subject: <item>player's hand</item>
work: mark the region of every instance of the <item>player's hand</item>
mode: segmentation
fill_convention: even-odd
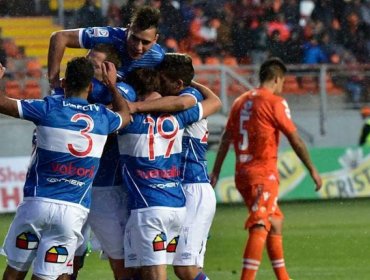
[[[3,77],[5,73],[6,69],[0,62],[0,79],[3,78]]]
[[[103,82],[107,85],[115,86],[116,85],[117,75],[117,71],[114,64],[113,63],[108,61],[104,61],[101,66],[102,68]]]
[[[210,183],[213,188],[215,188],[216,185],[218,181],[219,175],[220,174],[212,173],[214,172],[210,173],[209,178],[210,176]]]
[[[316,169],[311,172],[311,176],[313,179],[315,183],[316,187],[315,186],[315,191],[319,191],[321,189],[322,185],[322,179],[320,175],[319,174]]]

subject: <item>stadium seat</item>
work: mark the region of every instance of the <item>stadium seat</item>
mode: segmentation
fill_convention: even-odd
[[[296,76],[288,75],[285,78],[284,86],[283,89],[283,93],[286,94],[298,94],[302,93],[302,91],[298,84]]]
[[[33,80],[26,80],[25,82],[23,94],[24,97],[22,98],[36,99],[41,98],[41,93],[42,93],[40,84],[38,80],[31,79]]]
[[[229,55],[224,57],[222,62],[224,63],[222,64],[226,64],[225,65],[233,67],[234,66],[238,66],[238,63],[236,57]]]
[[[38,78],[40,78],[42,74],[42,68],[41,64],[37,58],[31,58],[33,59],[29,59],[26,63],[26,72],[29,77]]]
[[[18,99],[22,98],[22,87],[18,80],[7,80],[5,83],[5,94],[9,97]]]
[[[318,93],[318,84],[317,77],[309,76],[303,76],[301,79],[301,88],[304,94],[305,93]]]

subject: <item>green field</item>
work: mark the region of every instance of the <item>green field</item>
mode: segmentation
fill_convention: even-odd
[[[304,280],[320,279],[331,280],[363,280],[370,279],[370,199],[363,199],[359,200],[344,200],[313,202],[293,202],[280,204],[286,218],[284,232],[285,259],[288,270],[293,279]],[[242,254],[247,234],[243,227],[246,211],[243,205],[218,205],[216,216],[211,231],[211,236],[208,244],[206,256],[205,270],[211,280],[228,280],[239,279],[240,275]],[[97,254],[93,253],[86,260],[85,268],[81,271],[79,279],[97,279],[101,280],[112,279],[107,261],[100,261]],[[266,255],[265,256],[257,276],[258,280],[265,280],[275,279]],[[13,215],[0,215],[0,240],[4,239],[9,224]],[[0,257],[0,268],[5,267],[6,262],[5,257]],[[169,270],[169,279],[176,279],[170,268]]]

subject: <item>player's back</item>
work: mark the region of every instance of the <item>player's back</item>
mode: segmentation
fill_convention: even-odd
[[[39,197],[55,199],[76,203],[88,208],[90,203],[89,190],[99,165],[99,161],[108,134],[112,132],[120,126],[120,119],[116,114],[97,104],[88,104],[86,100],[78,98],[59,98],[47,97],[43,100],[31,100],[19,101],[22,109],[21,117],[34,122],[37,127],[37,148],[25,184],[24,193],[25,197]]]
[[[209,179],[208,175],[206,154],[208,146],[207,142],[208,138],[208,122],[205,118],[196,122],[186,126],[184,133],[183,142],[183,148],[182,155],[183,153],[182,169],[181,167],[182,173],[181,177],[184,184],[199,183],[209,183]],[[193,97],[196,101],[196,102],[200,102],[204,99],[201,93],[197,89],[190,87],[186,87],[180,94],[180,96],[188,95]]]
[[[133,209],[156,206],[183,207],[185,204],[185,198],[180,180],[180,172],[182,144],[182,139],[185,126],[193,122],[198,121],[201,113],[199,105],[188,110],[175,114],[135,114],[133,122],[122,130],[119,137],[119,146],[124,180],[129,192],[130,202],[130,208]]]
[[[236,100],[230,113],[232,122],[228,122],[228,126],[232,127],[234,143],[234,147],[237,155],[237,169],[242,173],[249,174],[254,177],[264,176],[273,173],[277,176],[277,157],[280,131],[287,133],[296,129],[291,119],[288,106],[283,98],[275,95],[267,89],[260,88],[248,92],[244,94]]]

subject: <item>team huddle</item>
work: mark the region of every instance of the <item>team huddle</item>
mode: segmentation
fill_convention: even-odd
[[[194,73],[191,57],[183,54],[165,54],[156,42],[159,13],[155,8],[143,7],[134,16],[129,28],[100,27],[61,31],[51,34],[48,67],[52,94],[42,100],[14,100],[6,98],[0,102],[3,113],[31,121],[36,125],[32,158],[24,188],[24,201],[19,205],[16,215],[5,240],[3,249],[9,263],[4,273],[4,279],[23,279],[33,264],[33,279],[75,279],[86,249],[84,245],[89,227],[93,231],[110,263],[115,279],[166,279],[166,265],[173,265],[179,278],[207,279],[202,270],[206,241],[215,211],[216,199],[207,174],[206,156],[208,131],[206,117],[220,109],[221,105],[219,98],[207,88],[193,81]],[[60,62],[66,47],[82,47],[90,49],[86,57],[75,58],[68,62],[64,79],[59,79]],[[2,76],[5,70],[2,66]]]
[[[235,101],[222,140],[211,179],[208,174],[206,157],[208,132],[206,118],[221,108],[221,101],[209,88],[194,81],[194,71],[191,56],[177,53],[165,53],[156,42],[158,37],[159,11],[146,5],[137,10],[127,28],[95,27],[57,31],[51,34],[48,57],[48,72],[51,94],[41,100],[15,100],[0,95],[0,113],[31,121],[36,125],[31,160],[24,188],[24,199],[18,208],[5,240],[2,253],[7,257],[7,265],[2,279],[24,279],[32,265],[32,279],[77,279],[86,252],[89,233],[93,232],[109,262],[115,279],[167,280],[166,267],[171,264],[178,279],[200,280],[209,279],[203,269],[208,234],[216,211],[216,199],[212,186],[216,185],[222,164],[232,141],[237,155],[236,182],[250,213],[246,226],[250,234],[244,254],[242,280],[255,279],[265,242],[277,277],[281,280],[290,279],[285,269],[281,240],[282,214],[277,205],[278,179],[276,160],[279,130],[284,132],[298,155],[309,170],[317,188],[321,188],[321,180],[290,118],[289,109],[283,98],[268,96],[281,92],[286,69],[280,60],[270,59],[261,66],[260,77],[263,90],[248,92]],[[60,64],[66,48],[89,48],[86,57],[77,57],[68,62],[64,78],[59,78]],[[261,130],[251,130],[250,119],[262,126]],[[5,68],[0,66],[0,77],[4,76]],[[279,116],[271,122],[277,112]]]

